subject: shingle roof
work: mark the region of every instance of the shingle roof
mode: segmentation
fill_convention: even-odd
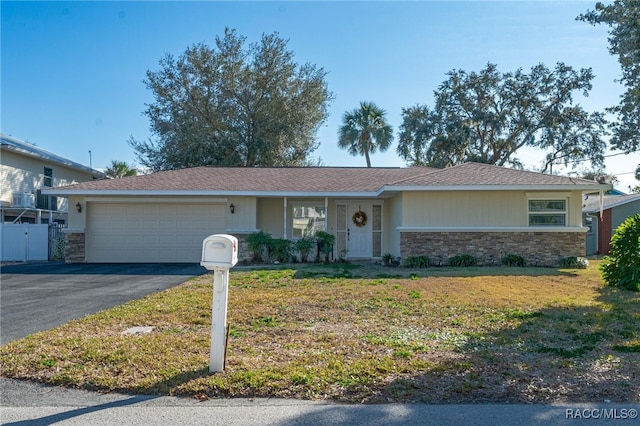
[[[64,188],[72,191],[95,190],[110,191],[222,191],[283,192],[374,192],[384,185],[434,170],[420,167],[410,168],[339,168],[335,167],[275,168],[211,167],[197,167],[186,169],[158,172],[153,174],[81,183]]]
[[[80,183],[66,187],[53,189],[53,193],[62,194],[105,192],[140,192],[145,191],[226,193],[319,194],[347,193],[377,195],[380,191],[414,190],[439,188],[460,189],[485,186],[489,189],[518,186],[527,187],[556,187],[582,189],[586,187],[600,189],[597,182],[574,178],[537,173],[475,163],[468,163],[444,169],[436,169],[424,167],[400,168],[355,168],[343,167],[262,168],[220,167],[201,167],[159,172],[153,174]]]
[[[630,195],[605,195],[603,198],[603,209],[607,209],[632,202],[636,201],[640,201],[640,194],[632,194]],[[587,197],[583,204],[583,212],[588,213],[594,213],[599,212],[600,208],[600,197],[596,194]]]
[[[466,163],[464,164],[443,169],[437,169],[431,173],[409,178],[401,182],[396,182],[396,186],[420,186],[428,187],[451,186],[506,186],[555,185],[597,185],[596,182],[584,179],[506,168],[493,165],[477,163]]]

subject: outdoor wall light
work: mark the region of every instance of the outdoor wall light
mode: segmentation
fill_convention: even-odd
[[[232,202],[229,206],[230,210],[230,213],[233,214],[234,214],[235,210],[235,207],[233,203]]]
[[[78,202],[75,207],[76,207],[77,212],[80,213],[82,212],[82,205]]]

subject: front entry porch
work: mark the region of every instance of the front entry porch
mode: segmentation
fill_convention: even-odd
[[[378,258],[382,256],[382,205],[373,203],[349,203],[347,204],[336,204],[336,248],[338,257],[352,260]]]
[[[256,204],[256,215],[257,221],[254,229],[268,233],[275,237],[295,242],[302,238],[313,238],[318,231],[324,231],[335,237],[331,259],[366,260],[381,258],[384,248],[383,228],[384,200],[367,199],[355,200],[348,200],[337,198],[274,198],[260,198]],[[233,200],[237,210],[245,210],[239,201]],[[233,235],[235,230],[230,230]]]

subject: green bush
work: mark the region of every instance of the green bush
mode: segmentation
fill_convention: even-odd
[[[395,257],[392,253],[385,253],[382,258],[382,264],[385,266],[399,266],[400,264],[400,259],[399,257]]]
[[[292,241],[284,239],[272,239],[267,242],[267,246],[270,260],[280,262],[290,262],[292,257]]]
[[[561,268],[582,269],[586,269],[588,266],[588,260],[583,257],[570,256],[565,258],[561,261]]]
[[[524,267],[528,264],[525,258],[519,255],[515,254],[509,254],[507,255],[501,259],[502,264],[506,266],[511,266]]]
[[[611,246],[610,255],[604,258],[603,262],[600,267],[602,273],[603,279],[607,285],[623,288],[629,290],[640,291],[640,213],[628,218],[617,228],[615,233],[611,239]]]
[[[323,231],[317,231],[314,236],[317,242],[318,246],[319,253],[324,255],[324,262],[328,264],[330,255],[333,251],[333,247],[335,242],[335,236],[327,232]]]
[[[405,267],[410,268],[425,268],[429,267],[431,263],[429,257],[425,255],[420,255],[418,256],[410,256],[405,259],[403,263]]]
[[[297,250],[300,255],[300,261],[304,263],[308,261],[309,254],[310,254],[315,244],[315,242],[312,238],[308,237],[303,237],[295,242],[294,245],[295,250]]]
[[[478,262],[476,257],[470,254],[462,254],[451,257],[448,262],[450,266],[459,267],[465,267],[476,266]]]
[[[263,256],[264,252],[272,238],[271,234],[267,233],[263,231],[259,231],[248,235],[245,240],[249,250],[252,252],[252,257],[254,261],[263,261]]]

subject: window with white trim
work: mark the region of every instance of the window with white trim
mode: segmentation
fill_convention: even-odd
[[[293,208],[292,221],[292,238],[297,239],[309,236],[313,236],[317,231],[326,230],[326,212],[324,206],[316,206],[294,205]]]
[[[44,167],[44,169],[43,176],[44,174],[43,185],[45,187],[53,187],[53,169],[49,167]]]
[[[567,199],[528,199],[528,222],[529,226],[567,226],[567,218],[568,214],[567,207]]]

